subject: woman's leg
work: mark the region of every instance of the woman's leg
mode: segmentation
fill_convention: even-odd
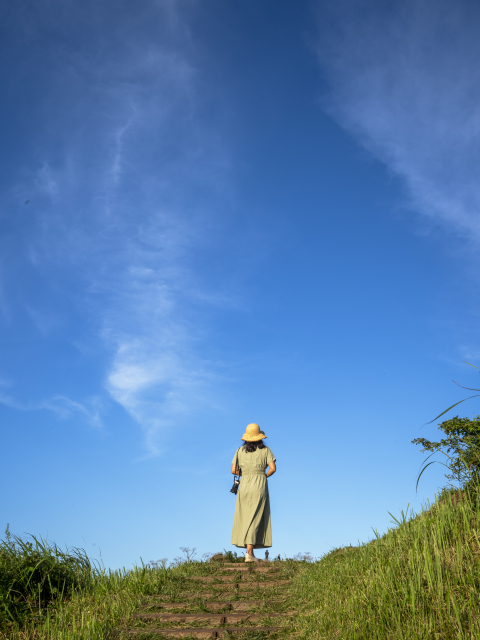
[[[251,556],[255,555],[254,554],[253,552],[254,548],[253,544],[247,544],[247,554]]]

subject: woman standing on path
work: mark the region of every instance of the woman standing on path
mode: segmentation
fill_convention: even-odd
[[[254,556],[254,549],[272,547],[270,508],[267,478],[276,472],[275,457],[269,448],[263,443],[263,439],[267,437],[260,429],[258,424],[252,423],[247,426],[246,433],[241,437],[245,444],[237,450],[233,460],[231,470],[232,474],[242,475],[237,495],[231,542],[235,546],[247,549],[245,562],[256,562],[260,561]]]

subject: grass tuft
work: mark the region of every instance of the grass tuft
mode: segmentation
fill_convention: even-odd
[[[90,590],[93,586],[94,570],[84,551],[76,548],[63,551],[54,544],[33,536],[27,541],[10,534],[8,525],[4,540],[0,542],[0,631],[4,631],[41,618],[43,611],[49,606],[53,608],[59,601],[72,595],[75,590]]]

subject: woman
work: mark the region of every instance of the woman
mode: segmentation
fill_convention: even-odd
[[[237,495],[232,534],[231,543],[241,548],[247,548],[245,562],[260,562],[254,555],[254,549],[272,547],[269,494],[266,479],[276,473],[275,457],[268,447],[263,443],[263,439],[267,437],[260,429],[258,424],[252,423],[247,426],[246,433],[241,437],[245,444],[238,449],[232,462],[231,473],[242,476]]]

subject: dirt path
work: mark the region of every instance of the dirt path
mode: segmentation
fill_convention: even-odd
[[[242,563],[216,563],[205,568],[205,575],[186,576],[179,579],[169,596],[151,597],[133,617],[135,626],[128,629],[129,635],[176,638],[235,638],[241,636],[242,640],[257,639],[267,636],[274,638],[284,637],[288,629],[288,619],[293,612],[289,604],[289,583],[294,570],[294,563],[270,562],[248,564]]]

